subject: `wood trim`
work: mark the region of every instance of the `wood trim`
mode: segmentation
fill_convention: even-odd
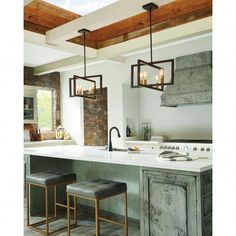
[[[28,21],[24,21],[24,28],[25,30],[41,34],[45,35],[48,30],[50,30],[50,28],[46,27],[36,24],[33,23]]]
[[[197,1],[181,0],[177,0],[173,2],[165,5],[153,11],[152,15],[153,27],[153,31],[155,32],[189,22],[197,20],[202,18],[207,17],[212,15],[212,0],[201,0]],[[147,12],[145,12],[140,14],[110,25],[99,29],[92,32],[87,37],[86,41],[89,42],[96,41],[98,49],[116,44],[148,34],[149,32],[148,25],[149,27],[149,17]],[[75,42],[79,38],[81,38],[81,36],[74,38]]]
[[[66,23],[80,17],[80,15],[74,13],[43,1],[39,0],[34,0],[29,4],[24,7],[24,21],[25,21],[44,27],[51,29]]]
[[[200,0],[196,1],[192,0],[176,0],[176,1],[163,5],[152,12],[153,32],[156,32],[183,24],[198,20],[212,15],[212,0]],[[86,39],[86,46],[98,49],[117,44],[149,34],[149,16],[147,12],[142,13],[107,26],[91,32]],[[81,17],[76,14],[40,0],[35,0],[24,7],[24,29],[45,35],[47,31],[75,19]],[[67,41],[81,45],[83,44],[83,40],[82,36],[78,36]]]
[[[152,227],[151,214],[150,204],[151,204],[150,200],[151,196],[151,188],[156,184],[170,185],[176,186],[183,189],[185,193],[186,201],[186,207],[185,211],[186,219],[186,229],[189,235],[197,235],[197,230],[196,226],[197,222],[197,218],[196,211],[197,213],[196,182],[196,177],[192,176],[193,177],[187,176],[179,171],[179,174],[175,174],[170,172],[166,173],[151,170],[143,169],[140,176],[141,180],[141,184],[145,187],[140,191],[142,201],[141,202],[141,210],[142,214],[141,219],[143,220],[141,228],[141,234],[146,235],[150,235],[151,233],[150,231]],[[158,207],[158,205],[151,205],[152,208]],[[151,232],[155,234],[157,232]],[[154,195],[151,197],[155,197]]]
[[[66,41],[73,43],[81,45],[83,45],[83,38],[77,37],[69,40]],[[96,49],[97,49],[97,42],[95,41],[89,41],[88,43],[86,38],[86,46]]]
[[[47,27],[46,27],[36,24],[33,23],[28,21],[24,21],[24,29],[31,32],[38,33],[44,35],[46,35],[46,32],[51,29]],[[73,43],[81,45],[83,45],[83,39],[78,37],[79,38],[76,38],[68,40],[66,41]],[[86,46],[96,49],[97,47],[97,42],[93,41],[95,42],[90,41],[92,42],[86,42]]]
[[[50,28],[54,28],[70,21],[72,20],[64,17],[60,16],[60,14],[57,15],[51,14],[48,12],[41,11],[40,9],[29,6],[26,6],[24,10],[24,20],[32,23],[40,25],[46,27]]]
[[[194,21],[199,20],[203,18],[208,17],[212,15],[212,8],[207,8],[202,11],[198,12],[192,14],[192,13],[174,18],[163,22],[158,23],[153,25],[152,29],[153,33],[161,31],[170,28],[180,25],[188,23]],[[132,32],[126,33],[120,36],[119,36],[99,42],[97,42],[97,49],[98,49],[110,46],[127,41],[133,39],[149,34],[149,27],[145,27]],[[90,43],[89,39],[87,43]]]
[[[53,15],[58,15],[58,14],[62,17],[72,20],[76,18],[80,17],[80,15],[65,9],[49,3],[45,1],[39,0],[33,0],[31,3],[24,7],[33,7],[37,9],[42,11],[47,12]]]

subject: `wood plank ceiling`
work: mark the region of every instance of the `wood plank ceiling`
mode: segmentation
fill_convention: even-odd
[[[212,15],[212,0],[175,0],[174,2],[164,5],[153,11],[152,15],[153,27],[153,32],[157,32],[169,28],[207,17]],[[142,13],[91,32],[87,37],[87,46],[98,49],[106,47],[142,36],[149,34],[149,19],[147,11]],[[24,7],[24,29],[30,31],[46,35],[46,31],[47,31],[61,25],[80,17],[80,15],[74,13],[63,9],[48,3],[41,0],[35,0]],[[83,40],[81,36],[68,40],[73,43],[82,44]]]

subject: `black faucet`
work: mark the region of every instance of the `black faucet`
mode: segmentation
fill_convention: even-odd
[[[120,133],[117,127],[112,127],[111,129],[110,127],[109,136],[109,151],[113,151],[112,143],[111,138],[111,133],[114,128],[117,132],[118,134],[119,139],[121,137]]]

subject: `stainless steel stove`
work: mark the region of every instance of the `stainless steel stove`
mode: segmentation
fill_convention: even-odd
[[[190,140],[176,139],[174,140],[168,140],[161,143],[160,144],[159,148],[165,150],[179,151],[183,151],[188,152],[191,156],[206,157],[211,158],[212,156],[212,140]]]

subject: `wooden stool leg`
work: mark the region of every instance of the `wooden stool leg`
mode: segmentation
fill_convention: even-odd
[[[128,236],[128,216],[127,201],[127,192],[125,192],[125,236]]]
[[[68,225],[68,236],[72,235],[70,233],[70,196],[67,192],[67,211]]]
[[[74,196],[74,223],[77,224],[77,198],[78,197]]]
[[[95,216],[96,220],[95,218],[96,222],[96,236],[100,236],[100,228],[99,213],[99,201],[97,198],[95,201],[96,208],[95,206]]]
[[[45,227],[46,225],[46,234],[44,235],[48,236],[49,234],[49,227],[48,212],[48,186],[46,186],[45,189],[45,211],[46,223]]]
[[[27,211],[27,226],[29,226],[29,192],[30,188],[29,190],[30,184],[28,183],[26,183],[26,197]]]
[[[56,206],[57,202],[57,187],[58,186],[54,185],[54,217],[57,217],[57,204]]]

